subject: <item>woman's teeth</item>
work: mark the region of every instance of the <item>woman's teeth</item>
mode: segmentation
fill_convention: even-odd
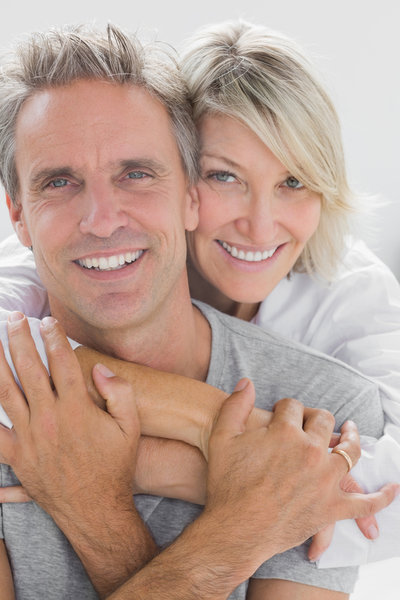
[[[125,253],[106,257],[96,257],[80,259],[76,262],[81,266],[88,269],[94,269],[100,271],[106,271],[119,269],[130,263],[135,262],[143,254],[144,250],[136,250],[138,251]]]
[[[231,246],[225,242],[218,240],[219,244],[232,256],[237,259],[249,262],[259,262],[266,259],[271,258],[277,249],[277,247],[273,248],[273,249],[261,252],[262,251],[245,251],[237,249],[235,246]]]

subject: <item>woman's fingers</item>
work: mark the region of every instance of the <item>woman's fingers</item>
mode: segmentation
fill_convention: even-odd
[[[7,503],[19,503],[28,502],[32,500],[30,496],[26,493],[25,489],[21,486],[10,486],[8,487],[0,488],[0,504]]]

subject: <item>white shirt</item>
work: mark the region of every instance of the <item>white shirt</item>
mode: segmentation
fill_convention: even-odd
[[[296,273],[281,281],[263,302],[253,321],[260,326],[272,330],[343,361],[375,380],[382,389],[382,406],[385,417],[385,435],[378,441],[362,439],[362,457],[351,473],[366,491],[374,491],[390,481],[400,482],[400,285],[388,267],[371,252],[362,241],[350,245],[335,282],[330,284],[305,273]],[[374,541],[367,540],[361,533],[354,521],[343,521],[336,524],[333,542],[318,563],[319,567],[357,565],[400,555],[400,498],[377,516],[381,537]]]
[[[400,286],[391,271],[360,241],[350,245],[336,281],[332,285],[306,274],[296,273],[281,281],[263,302],[253,321],[260,326],[275,331],[345,362],[375,380],[381,386],[385,418],[385,435],[378,441],[366,438],[362,441],[363,449],[362,456],[352,473],[365,491],[374,491],[389,481],[400,481]],[[318,562],[319,568],[357,565],[400,555],[400,497],[377,516],[381,536],[375,541],[366,540],[352,519],[336,523],[334,538],[329,548]],[[7,318],[8,311],[19,310],[28,315],[41,318],[49,313],[47,295],[36,272],[32,253],[21,245],[13,234],[0,244],[0,320]],[[31,327],[40,344],[37,323],[30,319]],[[3,410],[3,423],[9,424]]]

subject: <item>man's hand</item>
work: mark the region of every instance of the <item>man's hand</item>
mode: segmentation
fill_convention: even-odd
[[[16,383],[2,351],[0,358],[0,401],[14,424],[13,430],[0,427],[0,452],[6,462],[11,465],[29,495],[51,515],[70,540],[88,571],[100,593],[107,593],[153,556],[156,551],[154,544],[135,509],[132,496],[136,453],[140,429],[131,387],[123,380],[113,376],[112,372],[100,365],[95,368],[93,375],[97,388],[106,401],[108,412],[98,409],[89,396],[77,360],[60,325],[50,317],[43,320],[41,331],[49,362],[51,380],[38,354],[30,333],[28,321],[17,312],[9,323],[9,342],[12,359],[26,397]],[[110,557],[105,557],[106,548],[110,548]]]
[[[400,488],[393,484],[385,486],[378,492],[371,494],[351,493],[342,488],[347,472],[347,462],[338,454],[328,452],[334,425],[334,417],[325,410],[305,409],[297,400],[283,399],[276,404],[272,421],[267,427],[245,432],[246,421],[254,402],[254,389],[250,381],[242,380],[238,389],[224,404],[210,440],[208,489],[204,518],[215,519],[215,526],[223,522],[231,533],[225,541],[230,548],[239,550],[237,557],[238,565],[244,556],[251,564],[250,573],[269,557],[301,543],[330,523],[347,518],[367,517],[387,506]],[[347,452],[355,465],[360,455],[359,437],[355,425],[348,421],[343,428],[339,448]]]

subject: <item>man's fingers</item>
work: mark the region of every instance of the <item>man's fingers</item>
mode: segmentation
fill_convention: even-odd
[[[304,412],[304,421],[303,428],[306,433],[324,447],[328,448],[331,439],[335,424],[334,416],[328,411],[323,409],[313,409],[307,407]]]
[[[248,379],[241,379],[236,386],[234,392],[225,401],[222,406],[213,430],[213,435],[226,434],[227,432],[230,436],[234,436],[244,432],[249,415],[254,406],[255,398],[255,392],[253,383]]]
[[[291,398],[283,398],[276,402],[273,408],[273,417],[271,422],[271,426],[277,425],[282,428],[285,425],[291,425],[301,429],[303,425],[305,408],[303,404],[299,401]]]
[[[330,524],[321,530],[313,536],[312,542],[309,548],[308,553],[308,557],[310,561],[317,561],[323,553],[329,546],[332,540],[335,524]]]
[[[45,317],[41,323],[41,334],[44,342],[49,364],[49,368],[54,385],[60,398],[66,398],[68,402],[77,398],[82,403],[82,396],[81,392],[83,380],[83,376],[76,356],[68,340],[64,330],[58,321],[52,317]]]
[[[5,356],[3,347],[0,341],[0,403],[9,418],[17,429],[19,429],[21,425],[25,425],[29,420],[29,408],[23,394],[15,380],[14,376],[8,363]]]
[[[32,501],[31,497],[27,494],[22,486],[10,486],[8,487],[0,488],[0,504],[7,503],[21,503],[28,502]]]
[[[18,377],[23,389],[26,393],[27,400],[31,412],[49,401],[49,392],[51,392],[51,388],[47,371],[37,350],[36,346],[32,337],[28,320],[22,313],[14,312],[9,316],[8,323],[9,351]],[[8,416],[14,421],[11,415]]]
[[[140,435],[140,423],[132,386],[125,380],[116,376],[109,368],[99,363],[94,366],[92,375],[95,384],[98,391],[106,401],[107,412],[115,419],[122,431],[129,435]]]

